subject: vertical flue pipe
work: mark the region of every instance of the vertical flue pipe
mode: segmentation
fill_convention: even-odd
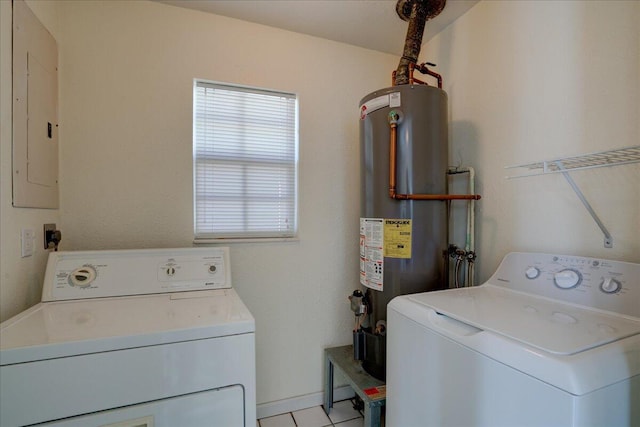
[[[398,66],[395,79],[395,85],[409,84],[410,76],[410,72],[409,68],[410,64],[416,64],[421,47],[422,39],[426,21],[426,9],[422,1],[414,1],[412,5],[410,18],[403,53]]]
[[[416,65],[421,48],[423,34],[425,26],[427,20],[436,16],[444,9],[447,0],[398,0],[396,7],[396,11],[401,18],[409,21],[409,23],[403,53],[396,71],[395,80],[395,85],[402,85],[410,83],[411,74],[409,68],[411,64]]]

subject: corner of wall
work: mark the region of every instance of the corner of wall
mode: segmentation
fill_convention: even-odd
[[[44,238],[43,223],[59,223],[59,210],[14,208],[12,204],[12,24],[12,3],[8,1],[0,1],[0,106],[1,113],[0,156],[0,291],[0,321],[4,321],[39,301],[48,252],[44,248]],[[28,5],[33,8],[35,14],[55,37],[58,30],[58,1],[40,2],[28,1]],[[29,257],[21,258],[21,233],[23,229],[34,230],[34,254]]]

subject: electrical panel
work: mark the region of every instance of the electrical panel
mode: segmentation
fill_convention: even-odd
[[[58,197],[58,54],[56,41],[23,0],[14,0],[13,5],[13,206],[18,207],[57,209],[59,204]]]

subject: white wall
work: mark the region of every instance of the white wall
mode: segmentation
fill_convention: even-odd
[[[11,1],[1,0],[0,6],[0,172],[0,321],[7,319],[40,301],[43,277],[48,253],[44,248],[43,223],[60,223],[59,210],[15,208],[12,205],[12,65],[12,8]],[[57,2],[27,1],[27,4],[42,23],[57,40],[59,31]],[[22,229],[32,229],[35,235],[33,256],[21,258],[21,245],[20,241]]]
[[[297,92],[300,104],[300,231],[297,243],[231,244],[234,286],[257,319],[257,377],[258,404],[322,391],[323,347],[350,343],[352,322],[347,296],[358,284],[359,151],[358,102],[365,94],[387,85],[398,58],[389,55],[236,20],[150,2],[91,1],[87,2],[70,1],[61,3],[61,184],[61,215],[65,249],[85,249],[192,246],[192,83],[198,78]]]
[[[637,145],[640,140],[640,1],[482,1],[428,43],[420,57],[437,63],[449,96],[451,123],[450,161],[454,164],[469,164],[477,169],[478,191],[483,197],[478,204],[477,245],[480,282],[487,279],[507,252],[520,250],[574,254],[640,262],[640,164],[573,172],[572,176],[613,236],[614,248],[604,249],[602,234],[561,174],[508,180],[506,166]]]

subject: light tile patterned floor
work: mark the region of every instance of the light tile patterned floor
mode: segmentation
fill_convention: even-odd
[[[294,412],[261,419],[257,422],[259,427],[325,427],[329,426],[342,427],[362,427],[364,424],[364,419],[362,413],[353,408],[353,403],[350,399],[338,402],[335,402],[330,412],[330,416],[327,416],[322,406],[318,406]]]

